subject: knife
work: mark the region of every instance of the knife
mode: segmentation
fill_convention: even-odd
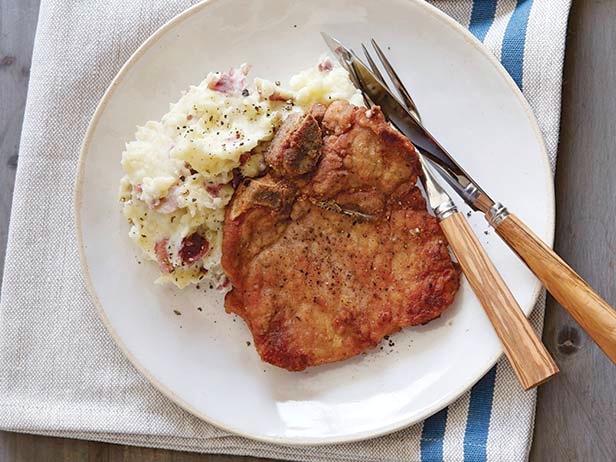
[[[410,139],[422,155],[428,159],[442,177],[473,210],[482,212],[488,222],[515,253],[520,257],[557,301],[564,307],[613,362],[616,363],[616,311],[603,299],[565,262],[525,224],[502,204],[493,200],[456,161],[412,113],[408,111],[361,59],[338,41],[326,34],[322,34],[327,45],[372,103],[376,104],[397,129]]]
[[[448,194],[438,183],[427,160],[419,155],[422,172],[420,179],[426,193],[428,201],[438,220],[440,226],[468,281],[484,309],[502,344],[506,355],[519,381],[526,391],[545,382],[559,372],[558,367],[537,335],[498,271],[486,253],[465,217],[460,213]]]

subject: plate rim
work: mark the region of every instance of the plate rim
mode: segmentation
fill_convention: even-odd
[[[423,421],[454,402],[480,380],[497,362],[503,355],[502,349],[486,362],[486,366],[479,376],[468,381],[459,391],[445,395],[431,406],[424,409],[421,415],[396,421],[375,430],[362,431],[345,436],[323,437],[278,437],[253,435],[230,428],[189,405],[172,390],[155,379],[126,346],[111,324],[94,288],[85,254],[81,215],[85,164],[92,136],[98,126],[99,120],[115,90],[138,59],[166,32],[198,12],[213,4],[225,0],[203,0],[174,16],[155,31],[139,46],[121,67],[103,94],[90,120],[80,148],[76,177],[74,185],[72,205],[80,264],[84,283],[101,321],[117,346],[137,371],[165,396],[190,414],[229,433],[264,443],[301,447],[315,445],[329,445],[355,442],[379,437],[401,430]],[[548,234],[545,241],[552,248],[555,234],[555,191],[552,172],[544,137],[530,105],[513,79],[494,55],[469,31],[441,10],[423,0],[404,0],[415,5],[453,29],[471,46],[484,55],[511,89],[526,114],[528,121],[543,154],[541,158],[547,175],[546,193],[548,201]],[[542,283],[536,280],[529,306],[522,308],[526,316],[530,316],[542,290]]]

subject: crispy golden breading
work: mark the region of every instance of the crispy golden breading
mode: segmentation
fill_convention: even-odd
[[[439,316],[452,301],[459,286],[459,272],[450,259],[445,239],[435,218],[426,211],[425,201],[415,184],[419,170],[416,154],[410,142],[387,124],[378,108],[367,110],[336,101],[327,110],[320,124],[323,138],[322,153],[313,171],[301,176],[291,177],[277,150],[271,170],[265,177],[247,182],[237,189],[225,219],[222,264],[234,287],[225,300],[226,309],[241,316],[251,329],[257,349],[263,360],[289,370],[301,370],[307,367],[349,358],[377,345],[382,338],[407,326],[425,323]],[[303,142],[299,134],[303,129],[286,128],[292,136],[294,163],[301,159]],[[305,140],[306,154],[313,161],[315,145],[313,120],[303,118],[295,123],[310,126],[311,138]],[[274,140],[280,147],[286,140]]]

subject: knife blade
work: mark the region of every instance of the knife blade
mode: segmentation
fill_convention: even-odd
[[[490,197],[454,159],[421,123],[390,91],[387,87],[355,53],[327,34],[322,33],[323,39],[344,68],[349,72],[351,78],[373,103],[381,107],[382,111],[394,126],[412,141],[416,147],[434,166],[439,173],[473,210],[479,210],[486,214],[495,203]]]

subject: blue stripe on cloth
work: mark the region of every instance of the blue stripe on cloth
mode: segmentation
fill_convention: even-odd
[[[502,45],[501,58],[501,62],[521,90],[523,83],[523,71],[524,51],[526,36],[526,31],[533,2],[533,0],[518,0],[515,8],[506,29]]]
[[[420,443],[420,452],[421,462],[439,462],[443,461],[443,443],[446,425],[448,409],[445,408],[424,421]]]
[[[497,0],[475,0],[473,3],[469,27],[470,32],[474,35],[481,41],[483,41],[493,22],[494,21],[497,3]]]
[[[472,388],[471,393],[464,439],[464,462],[485,462],[487,459],[486,448],[492,407],[494,387],[497,366],[495,366],[476,384]]]

